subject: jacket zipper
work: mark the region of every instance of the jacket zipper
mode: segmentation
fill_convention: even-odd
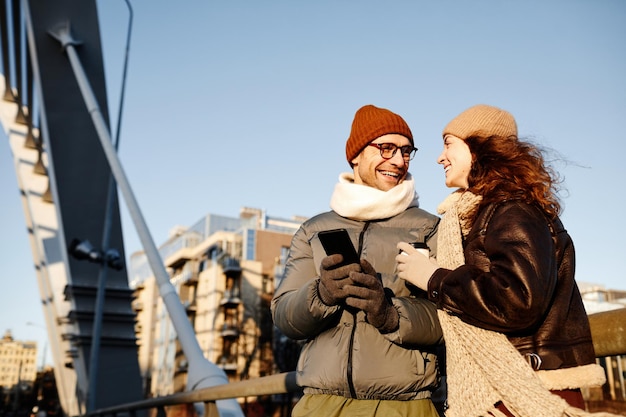
[[[353,324],[350,338],[349,343],[348,355],[347,370],[347,379],[348,385],[350,392],[351,398],[357,399],[357,397],[353,379],[353,348],[354,340],[357,324],[357,311],[352,312]],[[370,223],[366,222],[363,228],[359,234],[358,245],[358,253],[360,258],[363,246],[364,234],[368,227]]]

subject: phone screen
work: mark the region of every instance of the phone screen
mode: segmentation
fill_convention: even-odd
[[[317,234],[327,255],[338,254],[336,253],[342,254],[344,259],[341,265],[345,265],[355,263],[359,263],[359,256],[353,245],[349,235],[346,229],[336,229],[332,230],[322,231]]]

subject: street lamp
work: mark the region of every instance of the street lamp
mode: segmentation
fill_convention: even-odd
[[[68,252],[77,260],[87,260],[90,262],[96,263],[107,266],[115,270],[119,271],[124,268],[124,263],[118,250],[113,248],[110,248],[104,251],[95,249],[88,239],[85,240],[73,239],[69,246]]]

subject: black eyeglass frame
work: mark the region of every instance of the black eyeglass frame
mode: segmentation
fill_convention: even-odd
[[[368,146],[376,147],[379,151],[382,158],[386,160],[393,158],[398,149],[400,149],[403,159],[407,162],[413,159],[415,155],[419,148],[409,145],[399,147],[393,143],[369,143]],[[390,156],[387,156],[384,155],[386,154]],[[392,154],[389,155],[389,152]]]

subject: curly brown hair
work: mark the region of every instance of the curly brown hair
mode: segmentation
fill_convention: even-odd
[[[496,202],[514,199],[537,205],[552,219],[561,213],[561,205],[557,197],[558,187],[560,179],[557,173],[546,163],[541,149],[537,146],[513,136],[508,137],[496,136],[483,137],[479,136],[471,136],[464,140],[469,147],[473,160],[472,165],[468,178],[468,190],[483,197],[481,206]]]

